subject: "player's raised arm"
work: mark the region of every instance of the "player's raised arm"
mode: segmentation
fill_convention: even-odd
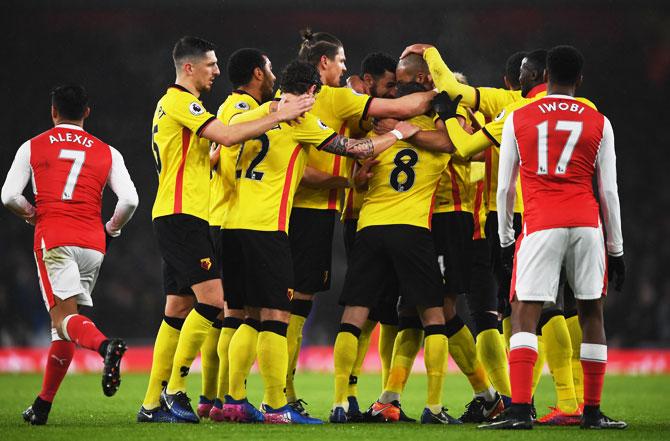
[[[502,249],[508,247],[514,243],[515,239],[513,225],[514,204],[516,195],[516,183],[519,172],[519,157],[517,148],[512,115],[510,115],[504,125],[500,150],[500,158],[498,176],[497,199],[496,197],[498,220],[499,223],[498,232]]]
[[[396,99],[380,98],[374,98],[371,102],[366,116],[375,117],[385,117],[399,119],[408,119],[412,117],[426,113],[430,109],[431,101],[435,96],[435,92],[430,91],[414,93]]]
[[[122,155],[115,149],[110,146],[112,157],[112,163],[108,180],[108,184],[110,188],[116,195],[118,199],[113,215],[105,225],[105,229],[107,234],[112,237],[116,237],[121,234],[121,230],[132,217],[139,202],[137,191],[125,165]]]
[[[231,146],[256,137],[264,133],[279,123],[293,120],[311,109],[314,103],[314,97],[306,94],[292,100],[280,103],[276,102],[267,103],[253,110],[244,113],[246,122],[240,122],[233,127],[224,125],[221,121],[214,119],[202,130],[201,136],[212,141],[225,146]]]
[[[29,141],[22,145],[17,152],[14,160],[5,180],[1,193],[2,203],[11,211],[16,215],[22,218],[29,224],[34,225],[36,213],[35,208],[22,194],[31,177],[30,156],[30,146]]]
[[[398,140],[410,137],[419,131],[419,128],[407,122],[401,121],[396,124],[395,129],[383,135],[371,138],[357,139],[350,138],[340,135],[336,135],[318,149],[342,156],[346,156],[358,159],[366,159],[377,155],[390,147]]]

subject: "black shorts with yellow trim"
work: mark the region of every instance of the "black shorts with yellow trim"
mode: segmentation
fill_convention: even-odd
[[[243,309],[245,305],[246,296],[244,267],[241,243],[236,232],[238,230],[221,229],[220,233],[222,278],[224,291],[224,299],[229,309]]]
[[[341,296],[339,301],[342,306],[363,306],[371,309],[382,303],[389,293],[388,283],[397,280],[398,288],[395,293],[402,292],[405,306],[432,307],[443,306],[443,289],[440,271],[437,263],[433,240],[429,229],[408,225],[381,225],[366,227],[357,232]]]
[[[435,244],[437,259],[444,281],[444,294],[458,295],[468,293],[470,289],[470,283],[472,271],[473,248],[472,239],[474,228],[473,213],[462,211],[453,211],[455,212],[435,213],[432,217],[432,233]]]
[[[333,234],[337,210],[325,210],[305,208],[293,208],[291,214],[289,232],[295,287],[295,291],[309,294],[313,294],[330,289]]]
[[[154,219],[153,223],[154,231],[162,258],[163,280],[165,294],[193,295],[192,286],[205,281],[219,278],[213,240],[210,235],[209,225],[207,221],[187,214],[172,214]]]
[[[292,296],[293,276],[290,244],[287,234],[281,231],[261,231],[241,229],[231,230],[242,245],[242,258],[245,292],[246,292],[244,306],[276,309],[286,311],[290,311],[290,301]]]

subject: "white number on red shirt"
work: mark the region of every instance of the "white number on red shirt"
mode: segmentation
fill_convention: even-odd
[[[62,200],[72,200],[74,190],[85,159],[85,151],[62,149],[59,154],[59,159],[74,161],[73,162],[65,184],[62,195]]]
[[[554,174],[565,174],[576,144],[581,134],[583,125],[581,121],[556,121],[555,130],[570,132],[556,166]],[[548,122],[544,121],[536,126],[538,133],[538,165],[537,174],[543,175],[548,173]]]

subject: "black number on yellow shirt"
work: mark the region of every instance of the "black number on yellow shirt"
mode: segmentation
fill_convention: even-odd
[[[154,125],[152,132],[152,147],[154,155],[155,162],[157,173],[160,174],[162,166],[160,158],[160,155],[159,148],[155,141],[155,135],[158,131],[158,125]]]
[[[264,173],[259,171],[254,170],[263,160],[266,156],[268,152],[269,148],[269,140],[266,134],[261,134],[257,139],[261,141],[261,149],[254,159],[251,162],[245,174],[246,178],[259,181],[262,180]]]
[[[391,172],[390,177],[390,184],[397,192],[404,192],[409,190],[413,186],[415,179],[415,172],[412,167],[418,162],[418,154],[413,149],[403,149],[397,153],[393,161],[396,166]],[[403,182],[400,182],[400,178],[401,172],[404,176]]]

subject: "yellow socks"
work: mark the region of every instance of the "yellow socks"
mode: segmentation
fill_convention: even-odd
[[[481,363],[478,359],[474,339],[468,327],[464,325],[459,316],[455,316],[445,325],[447,330],[446,333],[449,340],[448,348],[450,354],[460,369],[466,376],[472,387],[475,394],[488,390],[491,384]]]
[[[350,374],[348,392],[348,396],[352,396],[357,397],[357,379],[361,372],[361,369],[368,351],[371,335],[377,323],[367,319],[360,331],[360,335],[358,341],[357,352],[356,359]]]
[[[511,319],[508,315],[508,317],[503,318],[502,323],[503,332],[504,346],[507,352],[509,353],[510,347],[510,341],[512,328],[511,325]]]
[[[444,325],[434,325],[426,327],[426,336],[424,342],[424,358],[427,374],[427,397],[426,406],[434,413],[440,413],[442,406],[442,391],[444,379],[447,370],[448,348],[447,337],[443,334],[444,330]]]
[[[357,350],[360,345],[360,341],[361,329],[349,323],[341,323],[339,331],[336,338],[334,349],[334,406],[343,406],[346,411],[348,407],[349,383],[350,376],[357,360]]]
[[[217,391],[219,360],[217,350],[218,343],[221,330],[221,320],[215,320],[212,326],[209,330],[200,350],[201,357],[202,371],[201,379],[202,383],[202,388],[201,395],[210,400],[214,400],[217,395]]]
[[[546,359],[553,377],[557,400],[557,407],[567,413],[573,413],[577,410],[578,406],[576,398],[572,372],[572,346],[570,336],[564,315],[556,315],[549,320],[542,328],[542,332],[546,354]]]
[[[164,317],[155,340],[151,371],[148,386],[143,403],[144,409],[154,409],[160,405],[160,396],[162,389],[169,379],[174,356],[184,319],[171,317]]]
[[[172,394],[180,391],[185,392],[186,388],[186,377],[188,374],[192,363],[199,351],[212,326],[213,322],[220,312],[220,308],[210,305],[201,303],[197,303],[193,310],[187,316],[181,331],[175,352],[170,378],[167,387],[167,393]]]
[[[302,341],[302,333],[303,327],[311,309],[312,305],[312,300],[294,299],[291,302],[291,315],[289,321],[287,334],[286,334],[288,345],[288,365],[287,369],[288,375],[286,379],[286,395],[289,402],[296,401],[297,397],[295,389],[294,379]]]
[[[537,335],[538,345],[538,355],[533,371],[533,376],[532,395],[535,395],[536,388],[539,383],[544,365],[546,358],[546,350],[544,344],[544,340],[543,335]]]
[[[390,371],[388,379],[384,389],[385,392],[401,393],[407,381],[417,354],[420,348],[424,333],[422,329],[411,328],[407,328],[399,331],[394,345]]]
[[[378,348],[381,364],[382,373],[381,377],[382,383],[382,391],[383,391],[387,382],[391,365],[394,344],[396,337],[398,334],[398,326],[392,325],[380,324]]]
[[[508,361],[504,346],[498,329],[486,329],[478,334],[476,341],[476,345],[477,355],[483,365],[494,388],[502,395],[511,397],[511,389],[508,368]]]
[[[260,324],[257,320],[247,319],[244,324],[240,325],[232,337],[228,351],[228,358],[229,380],[228,393],[234,400],[240,400],[246,397],[246,380],[253,365],[257,357],[257,352]]]
[[[259,370],[264,382],[264,395],[263,402],[267,405],[275,409],[282,407],[287,404],[286,397],[284,393],[284,389],[286,384],[288,361],[288,353],[286,333],[287,331],[287,324],[279,321],[262,321],[262,330],[258,335],[257,349]]]
[[[566,321],[570,335],[572,350],[572,356],[571,361],[574,387],[575,389],[575,393],[578,404],[583,404],[584,400],[584,375],[580,359],[580,350],[582,339],[582,332],[577,314],[565,319]]]
[[[217,345],[217,352],[219,363],[218,372],[217,393],[217,397],[223,401],[229,390],[229,350],[230,342],[237,329],[242,323],[241,319],[233,317],[227,317],[223,319],[222,327]]]

